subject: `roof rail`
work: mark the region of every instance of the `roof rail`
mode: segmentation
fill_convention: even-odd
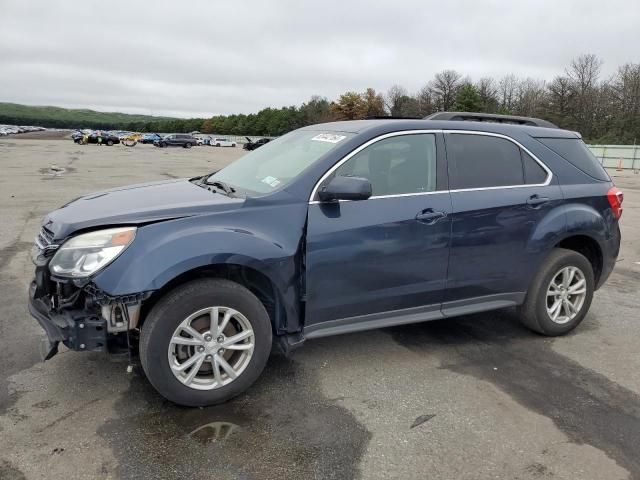
[[[373,115],[365,117],[365,120],[387,119],[395,119],[414,120],[419,120],[423,119],[422,117],[414,116],[398,116],[378,115]]]
[[[535,126],[549,128],[560,128],[548,121],[536,118],[510,115],[504,115],[483,113],[467,112],[438,112],[423,118],[425,119],[432,120],[463,121],[473,121],[484,122],[503,123],[520,125]]]

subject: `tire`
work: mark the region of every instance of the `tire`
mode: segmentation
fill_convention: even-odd
[[[111,140],[107,140],[106,144],[109,146],[113,146],[114,142]]]
[[[231,147],[234,148],[236,147],[236,144],[234,143],[232,143]]]
[[[160,147],[163,148],[167,147],[167,144],[163,142],[161,144],[160,142]]]
[[[549,336],[557,336],[565,334],[577,327],[584,318],[588,311],[592,300],[595,287],[594,275],[592,265],[586,257],[574,251],[560,248],[556,248],[547,257],[530,285],[525,301],[517,310],[522,323],[530,329],[541,334]],[[568,307],[564,306],[561,293],[557,296],[548,295],[551,290],[551,282],[561,283],[563,272],[573,272],[573,283],[568,290],[563,286],[564,291],[580,292],[582,288],[574,288],[576,284],[580,282],[580,274],[584,280],[584,296],[580,302],[577,295],[567,297],[577,311],[566,314]],[[557,312],[558,318],[554,321],[549,311],[558,301],[562,304]],[[564,316],[560,315],[564,312]]]
[[[192,147],[192,144],[190,143],[185,143],[184,148],[187,148],[188,149]]]
[[[218,143],[217,142],[215,146],[217,147],[220,147],[220,144]]]
[[[222,403],[245,391],[260,375],[268,359],[272,345],[271,323],[268,314],[260,300],[242,285],[223,279],[200,279],[184,284],[166,294],[152,309],[142,327],[140,342],[140,356],[143,369],[150,382],[161,395],[179,405],[195,407]],[[253,331],[253,348],[250,358],[232,357],[243,354],[249,350],[225,350],[222,357],[229,355],[229,365],[237,358],[244,362],[241,371],[234,380],[220,367],[222,378],[226,375],[225,384],[221,385],[213,377],[214,359],[200,365],[211,370],[208,375],[200,376],[202,370],[197,371],[195,382],[210,382],[215,387],[188,386],[175,375],[170,364],[181,365],[177,356],[173,357],[170,348],[194,349],[199,348],[171,344],[178,328],[199,312],[214,307],[239,313],[243,320]],[[206,313],[192,322],[204,322],[204,327],[196,327],[204,335],[209,327],[208,318]],[[234,327],[234,316],[224,331],[229,336],[228,327]],[[191,350],[190,358],[196,356],[195,350]],[[220,356],[214,353],[216,361]],[[241,332],[241,327],[233,332]],[[215,343],[215,338],[207,345]],[[219,348],[215,346],[206,348]]]

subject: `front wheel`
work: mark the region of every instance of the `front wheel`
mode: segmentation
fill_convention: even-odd
[[[592,300],[595,287],[594,275],[592,266],[588,259],[575,251],[558,248],[552,251],[533,280],[524,303],[519,309],[520,318],[525,325],[536,332],[550,336],[556,336],[564,334],[572,330],[581,323],[589,309]]]
[[[187,283],[170,292],[155,305],[142,327],[140,343],[140,355],[142,366],[149,380],[159,393],[172,402],[186,406],[206,406],[224,402],[246,390],[258,378],[264,367],[271,351],[272,335],[270,320],[264,306],[256,296],[243,286],[224,279],[203,279]]]

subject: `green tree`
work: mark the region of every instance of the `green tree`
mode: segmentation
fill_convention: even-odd
[[[469,112],[478,112],[482,111],[483,102],[476,88],[471,84],[465,84],[459,88],[456,96],[455,109],[456,111]]]
[[[326,98],[314,95],[308,102],[302,104],[299,111],[303,125],[309,125],[333,121],[334,116],[331,110],[331,104]]]

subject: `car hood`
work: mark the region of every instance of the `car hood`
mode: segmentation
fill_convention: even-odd
[[[42,225],[49,229],[58,241],[77,231],[100,226],[127,225],[136,225],[183,217],[229,210],[239,208],[243,205],[244,199],[228,197],[222,194],[212,192],[198,186],[186,179],[173,180],[133,185],[86,195],[74,200],[46,216]]]

